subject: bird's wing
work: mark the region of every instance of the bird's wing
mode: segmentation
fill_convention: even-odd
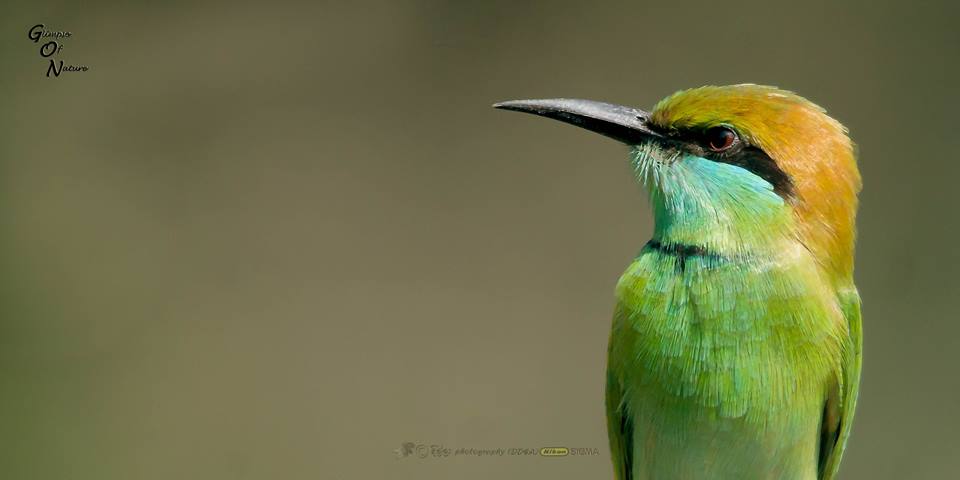
[[[840,382],[827,400],[824,411],[820,451],[820,480],[833,480],[836,476],[851,427],[858,394],[862,360],[862,331],[860,298],[854,287],[839,294],[840,307],[848,324],[849,337],[844,356]]]
[[[623,324],[628,314],[619,301],[614,313],[607,369],[606,406],[609,439],[614,471],[616,480],[631,480],[633,476],[634,452],[633,444],[634,434],[633,417],[627,409],[626,393],[622,376],[623,360],[629,357],[617,348],[619,344],[613,341],[618,332],[623,328]]]
[[[620,381],[613,373],[608,371],[608,378],[606,390],[606,408],[610,446],[616,480],[630,480],[632,476],[633,436],[633,426],[629,415],[624,411],[622,386]]]

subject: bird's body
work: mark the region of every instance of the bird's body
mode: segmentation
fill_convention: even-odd
[[[620,278],[608,353],[607,418],[615,473],[619,480],[729,479],[833,480],[850,428],[859,382],[861,340],[859,298],[852,279],[856,195],[861,183],[846,130],[816,106],[789,92],[753,85],[690,89],[663,100],[652,113],[594,102],[566,100],[508,102],[501,107],[528,111],[582,126],[629,143],[635,174],[648,188],[655,219],[654,235]]]
[[[642,479],[760,479],[805,480],[817,478],[821,421],[828,392],[836,388],[848,328],[832,291],[821,284],[813,259],[805,249],[796,245],[761,257],[735,260],[665,251],[648,245],[623,275],[617,287],[618,300],[609,347],[607,407],[612,445],[616,446],[616,466],[632,470],[621,478]]]

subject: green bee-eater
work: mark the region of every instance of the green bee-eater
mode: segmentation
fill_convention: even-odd
[[[757,85],[694,88],[676,93],[659,102],[651,112],[594,101],[566,99],[509,101],[494,106],[561,120],[627,143],[634,174],[647,188],[654,213],[654,234],[619,279],[609,346],[606,401],[609,437],[616,478],[623,480],[726,479],[810,480],[835,478],[853,419],[861,367],[861,305],[853,280],[855,218],[860,181],[853,148],[845,128],[821,108],[790,92]]]

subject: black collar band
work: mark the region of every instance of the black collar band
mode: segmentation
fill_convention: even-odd
[[[688,258],[693,257],[705,258],[713,262],[720,262],[727,257],[708,251],[705,247],[697,245],[690,245],[677,243],[665,244],[655,240],[650,240],[645,246],[664,255],[673,256],[676,260],[676,268],[679,273],[685,272],[686,262]]]

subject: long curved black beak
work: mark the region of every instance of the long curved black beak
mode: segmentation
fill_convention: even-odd
[[[595,101],[579,99],[564,99],[513,100],[493,104],[495,108],[529,113],[550,118],[581,127],[631,145],[639,144],[654,138],[663,138],[663,135],[651,130],[648,124],[650,113],[629,107]]]

